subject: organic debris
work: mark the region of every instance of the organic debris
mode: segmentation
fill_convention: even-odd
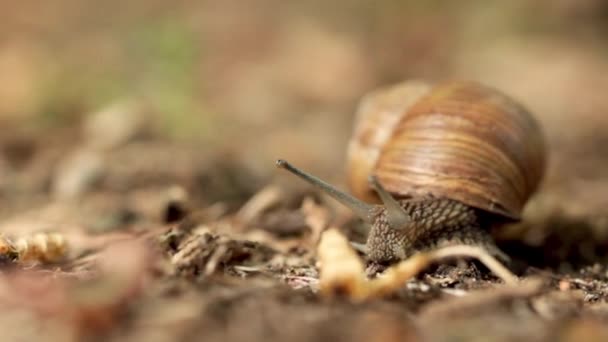
[[[67,241],[63,235],[59,233],[39,233],[32,236],[21,237],[14,239],[10,239],[4,236],[0,236],[0,258],[4,260],[9,260],[21,263],[55,263],[66,257],[68,249]]]

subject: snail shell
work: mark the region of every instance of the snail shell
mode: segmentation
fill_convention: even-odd
[[[381,184],[396,198],[427,196],[456,200],[470,206],[516,220],[520,218],[525,203],[537,188],[543,175],[546,162],[544,140],[540,127],[530,113],[512,99],[494,89],[474,82],[452,81],[432,86],[423,82],[410,81],[371,93],[362,100],[357,115],[353,136],[349,144],[347,159],[348,182],[353,194],[366,201],[377,200],[375,193],[369,186],[368,177],[372,174],[378,177]]]

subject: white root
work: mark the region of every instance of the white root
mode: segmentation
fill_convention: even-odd
[[[483,264],[506,284],[511,285],[517,284],[519,281],[518,277],[515,275],[493,256],[484,249],[480,247],[467,245],[456,245],[452,246],[449,246],[438,249],[429,253],[431,257],[434,261],[448,258],[467,257],[476,259]]]

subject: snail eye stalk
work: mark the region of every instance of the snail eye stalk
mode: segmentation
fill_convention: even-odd
[[[276,166],[286,170],[316,187],[339,202],[352,210],[355,214],[366,222],[372,224],[372,215],[374,206],[366,203],[340,190],[318,178],[307,173],[295,167],[286,161],[281,159],[276,161]]]
[[[409,215],[398,202],[379,182],[376,176],[370,176],[369,179],[370,186],[374,189],[379,196],[383,203],[386,210],[388,219],[389,225],[392,229],[403,229],[411,220]]]

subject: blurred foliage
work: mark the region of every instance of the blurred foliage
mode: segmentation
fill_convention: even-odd
[[[136,93],[141,93],[159,112],[165,114],[161,118],[162,125],[171,135],[192,135],[196,133],[205,133],[202,119],[206,116],[200,103],[196,103],[198,89],[195,77],[202,54],[195,33],[180,23],[178,18],[170,18],[165,21],[142,27],[134,31],[127,41],[126,51],[138,61],[127,72],[135,81]]]
[[[196,101],[197,85],[195,76],[201,55],[195,34],[175,18],[169,18],[131,28],[127,34],[116,37],[120,53],[127,57],[117,63],[99,63],[95,60],[82,61],[83,65],[70,65],[60,66],[59,70],[41,90],[40,117],[44,122],[61,125],[85,113],[86,108],[97,108],[126,97],[139,97],[144,99],[160,114],[159,119],[166,132],[173,135],[200,133],[204,128],[201,119],[205,115],[196,115],[204,109]]]

